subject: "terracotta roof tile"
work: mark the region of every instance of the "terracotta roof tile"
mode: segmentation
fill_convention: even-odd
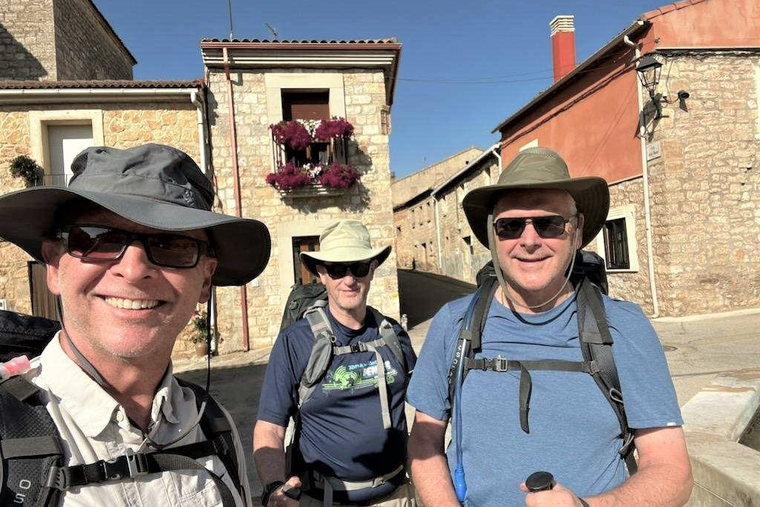
[[[392,38],[372,39],[365,39],[339,40],[333,39],[329,40],[325,39],[319,40],[314,39],[310,40],[289,40],[245,38],[235,38],[231,39],[227,38],[205,38],[201,40],[202,43],[209,42],[251,43],[274,44],[360,44],[374,44],[398,43],[398,39],[391,37]]]
[[[97,88],[101,89],[116,88],[182,88],[201,87],[204,81],[199,80],[177,81],[164,80],[160,81],[136,80],[91,80],[69,81],[22,81],[0,80],[0,89],[10,90],[15,89],[68,89],[72,88],[76,89]]]

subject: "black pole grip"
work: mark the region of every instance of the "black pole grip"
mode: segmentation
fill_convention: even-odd
[[[556,483],[552,474],[544,471],[539,471],[530,475],[525,482],[526,486],[530,492],[536,492],[550,490],[553,488]]]

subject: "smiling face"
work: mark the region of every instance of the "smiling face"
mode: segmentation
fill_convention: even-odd
[[[529,305],[539,304],[552,298],[561,288],[565,281],[565,273],[576,250],[580,247],[583,216],[579,215],[565,224],[565,232],[555,238],[542,238],[536,231],[533,225],[528,223],[520,236],[514,239],[502,240],[495,236],[497,255],[507,284],[518,303]],[[493,209],[494,222],[500,218],[533,217],[560,215],[566,219],[576,214],[575,204],[569,194],[561,190],[523,190],[510,192],[500,197]],[[559,298],[554,303],[558,304],[563,298]]]
[[[52,293],[61,297],[66,332],[80,350],[123,360],[144,357],[168,357],[177,336],[190,319],[197,304],[208,301],[212,275],[216,267],[217,260],[203,255],[194,268],[184,269],[159,267],[149,261],[142,243],[136,240],[130,244],[120,259],[92,261],[71,257],[58,240],[46,240],[43,245],[43,253],[47,266],[47,284]],[[141,226],[103,209],[83,212],[69,223],[97,225],[141,233],[161,233],[161,231]],[[204,230],[182,232],[183,235],[203,240],[208,239]]]

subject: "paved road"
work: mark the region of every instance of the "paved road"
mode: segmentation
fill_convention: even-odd
[[[694,318],[674,319],[657,319],[653,323],[663,343],[681,406],[702,388],[710,384],[713,378],[721,372],[757,367],[760,363],[760,310]],[[254,353],[241,353],[226,356],[213,360],[213,368],[211,392],[232,414],[237,423],[245,449],[251,449],[251,430],[256,419],[258,400],[268,356]],[[399,270],[399,285],[401,312],[408,315],[409,333],[416,350],[419,351],[433,315],[444,303],[473,292],[475,286],[438,275],[404,270]],[[203,384],[205,380],[204,361],[198,359],[176,362],[175,367],[182,377]],[[261,493],[261,485],[253,468],[252,457],[248,454],[248,473],[255,496]]]

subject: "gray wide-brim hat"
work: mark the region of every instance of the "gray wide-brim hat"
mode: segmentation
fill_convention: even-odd
[[[267,265],[271,249],[269,230],[262,222],[212,212],[214,193],[211,183],[192,159],[182,151],[165,145],[148,144],[124,150],[105,147],[90,147],[78,155],[72,163],[73,174],[68,187],[39,187],[17,191],[0,197],[0,236],[16,244],[36,259],[42,261],[41,246],[44,239],[50,238],[60,224],[56,222],[56,214],[61,206],[79,199],[84,199],[140,225],[168,232],[180,232],[201,229],[207,230],[218,264],[211,283],[218,286],[242,285],[257,277]]]
[[[518,153],[501,174],[496,184],[473,189],[465,195],[462,205],[472,231],[481,244],[488,248],[488,227],[494,227],[487,221],[497,200],[505,191],[523,189],[555,189],[567,191],[574,199],[578,212],[584,215],[584,223],[581,248],[588,244],[599,232],[603,226],[609,211],[610,199],[607,181],[596,176],[571,178],[566,164],[559,154],[551,149],[537,147],[526,149]]]
[[[391,246],[372,248],[369,232],[361,222],[353,220],[344,220],[332,224],[323,231],[319,240],[320,250],[315,252],[300,252],[300,259],[310,272],[317,274],[316,265],[321,262],[338,263],[349,263],[376,260],[379,266],[387,259],[391,251]]]

